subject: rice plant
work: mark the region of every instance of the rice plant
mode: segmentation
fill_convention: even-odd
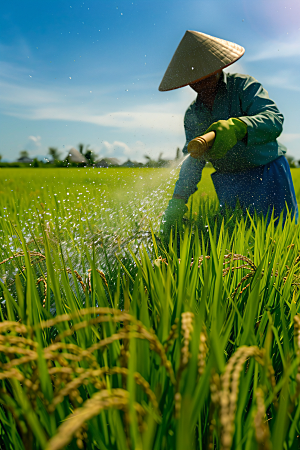
[[[207,210],[207,200],[189,209],[206,218],[206,225],[196,227],[193,216],[179,240],[171,240],[167,251],[155,237],[150,224],[137,229],[132,236],[109,236],[96,229],[88,218],[78,233],[79,239],[74,241],[68,223],[64,230],[59,220],[49,224],[42,213],[24,227],[12,211],[1,217],[2,237],[5,241],[5,253],[0,261],[0,293],[1,307],[0,338],[0,447],[11,450],[80,448],[108,450],[155,449],[250,449],[295,450],[299,448],[300,420],[300,229],[289,217],[284,226],[271,221],[268,225],[262,218],[231,218],[215,221]]]

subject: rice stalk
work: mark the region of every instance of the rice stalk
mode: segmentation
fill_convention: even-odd
[[[70,443],[77,430],[83,426],[88,421],[94,417],[99,415],[101,411],[113,408],[121,410],[125,410],[128,409],[129,400],[129,396],[128,392],[122,389],[113,389],[110,391],[104,390],[93,395],[92,398],[86,401],[81,408],[75,409],[71,416],[67,417],[63,424],[59,427],[56,435],[48,441],[47,445],[45,450],[60,450]],[[146,413],[143,407],[137,403],[134,403],[134,407],[137,412],[142,418]]]
[[[258,450],[271,450],[272,448],[270,440],[270,432],[268,424],[268,420],[266,415],[266,411],[264,401],[264,394],[263,390],[260,386],[256,391],[256,405],[257,405],[255,414],[254,419],[255,437],[258,444]]]

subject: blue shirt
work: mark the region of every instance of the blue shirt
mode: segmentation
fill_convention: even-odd
[[[212,110],[205,106],[198,96],[191,104],[185,113],[184,124],[186,136],[186,143],[182,152],[187,155],[187,144],[194,138],[203,134],[212,123],[222,119],[226,120],[232,117],[241,119],[247,126],[247,138],[237,143],[222,159],[210,160],[216,171],[225,173],[232,172],[239,172],[270,163],[286,153],[286,148],[276,140],[281,133],[284,118],[273,101],[269,97],[268,93],[257,80],[250,76],[239,74],[228,74],[224,72],[219,81],[218,87]],[[197,190],[197,185],[201,178],[202,170],[206,163],[205,158],[197,160],[189,156],[183,163],[178,180],[173,194],[186,200]]]

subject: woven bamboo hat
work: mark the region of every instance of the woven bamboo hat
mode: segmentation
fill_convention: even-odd
[[[185,34],[176,50],[170,63],[166,71],[159,87],[159,91],[166,91],[176,89],[199,81],[230,65],[239,59],[244,54],[245,49],[237,44],[196,31],[191,31],[187,30]]]

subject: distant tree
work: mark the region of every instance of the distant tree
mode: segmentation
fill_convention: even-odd
[[[289,164],[290,168],[296,168],[296,161],[293,156],[287,155],[285,155],[286,158]]]
[[[84,155],[85,157],[91,165],[94,164],[96,155],[94,153],[91,149],[87,149]]]
[[[175,160],[176,160],[180,159],[180,155],[181,151],[179,147],[177,147],[176,151],[176,155]]]
[[[89,143],[86,147],[84,151],[84,144],[80,143],[79,142],[78,147],[79,151],[88,161],[90,165],[94,164],[95,160],[96,159],[98,155],[95,154],[92,149],[89,148]]]
[[[2,159],[2,155],[0,153],[0,163]]]
[[[147,160],[145,164],[146,167],[154,167],[156,163],[154,160],[153,161],[149,155],[144,155],[144,158]]]
[[[34,158],[32,166],[35,168],[39,167],[39,160],[38,162],[37,158]]]
[[[28,151],[24,150],[22,151],[20,151],[20,156],[21,158],[25,157],[29,157],[29,155]]]
[[[144,155],[144,158],[148,161],[145,163],[145,167],[150,167],[154,168],[157,167],[161,167],[165,165],[167,161],[166,160],[162,158],[163,153],[160,153],[158,158],[157,161],[153,160],[150,156],[146,155]]]
[[[163,153],[161,152],[159,155],[157,162],[158,167],[159,167],[163,166],[166,162],[166,160],[162,158]]]
[[[60,156],[60,154],[57,148],[54,148],[50,147],[49,149],[49,153],[52,158],[53,161],[58,160],[59,160]]]

